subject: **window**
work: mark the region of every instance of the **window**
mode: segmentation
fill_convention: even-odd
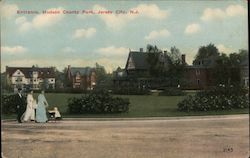
[[[200,85],[200,79],[197,79],[197,84]]]

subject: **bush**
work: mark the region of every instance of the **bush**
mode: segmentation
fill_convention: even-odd
[[[2,107],[2,113],[5,114],[12,114],[16,113],[16,109],[17,103],[15,97],[15,95],[2,95],[2,102],[1,107],[2,105],[1,109]]]
[[[173,87],[168,88],[164,89],[164,91],[159,93],[160,96],[183,96],[187,94],[181,90],[181,89]]]
[[[104,91],[94,91],[89,94],[86,94],[84,95],[79,98],[70,98],[68,101],[68,112],[72,114],[77,114],[94,113],[98,114],[99,113],[115,113],[128,112],[130,103],[128,99],[126,99],[115,97],[115,98],[111,96],[108,92]]]
[[[114,88],[112,91],[113,94],[124,95],[149,95],[150,93],[151,92],[147,89],[142,89],[131,87],[120,87],[118,88]]]
[[[197,93],[195,96],[189,96],[178,104],[178,110],[187,112],[192,111],[201,111],[222,110],[231,109],[248,108],[249,104],[248,91],[242,88],[238,87],[218,87],[210,90],[205,91]]]

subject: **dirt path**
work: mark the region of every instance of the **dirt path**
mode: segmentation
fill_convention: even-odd
[[[15,122],[2,122],[2,147],[3,155],[8,158],[223,158],[245,158],[249,156],[249,120],[248,115],[232,115],[230,116],[204,117],[163,118],[142,120],[144,119],[135,120],[107,120],[103,121],[93,120],[68,120],[55,123],[39,124],[32,123],[18,124]]]

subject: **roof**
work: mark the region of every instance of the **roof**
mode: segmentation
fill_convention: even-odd
[[[32,72],[36,71],[37,73],[38,71],[38,78],[55,78],[55,73],[54,68],[47,68],[31,67],[6,67],[6,73],[11,76],[14,73],[18,70],[19,70],[24,74],[26,78],[31,78],[32,76]]]
[[[81,76],[86,76],[91,75],[91,73],[96,69],[89,67],[72,67],[71,66],[70,71],[73,76],[76,75],[77,72],[79,72]]]
[[[149,53],[142,52],[132,51],[129,54],[128,59],[129,61],[129,58],[132,58],[133,62],[135,66],[135,69],[139,69],[146,70],[149,68],[149,63],[147,62],[147,58]],[[128,62],[127,60],[126,68],[127,70]]]

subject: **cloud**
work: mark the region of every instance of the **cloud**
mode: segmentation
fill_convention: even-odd
[[[87,29],[79,29],[75,30],[73,37],[74,39],[85,38],[89,38],[93,36],[96,32],[96,29],[94,28],[89,28]]]
[[[238,16],[242,16],[247,15],[247,9],[240,5],[229,5],[225,10],[218,8],[206,8],[204,11],[202,17],[201,15],[201,20],[206,21],[216,21],[223,20],[230,17]]]
[[[5,18],[9,18],[15,16],[17,12],[18,8],[19,7],[15,4],[5,4],[1,6],[1,17]]]
[[[187,35],[198,33],[201,29],[199,24],[195,23],[191,24],[189,24],[186,28],[185,30],[185,34],[189,34]]]
[[[157,5],[153,4],[141,4],[134,8],[132,8],[129,10],[138,11],[138,14],[114,14],[116,13],[110,14],[99,14],[99,18],[105,22],[106,26],[112,29],[117,30],[121,29],[123,27],[129,22],[137,18],[142,17],[160,20],[163,19],[165,19],[168,15],[169,14],[168,11],[164,10],[160,10],[160,9]],[[103,10],[109,10],[104,7],[100,5],[94,5],[93,8],[94,11]],[[87,16],[81,16],[83,18]]]
[[[247,11],[243,6],[239,5],[232,5],[228,6],[226,10],[226,14],[229,16],[238,16],[247,15]]]
[[[1,53],[12,55],[22,54],[23,53],[27,52],[28,49],[22,46],[18,46],[20,45],[11,47],[7,46],[2,46],[1,49]]]
[[[36,28],[40,28],[54,25],[56,23],[62,20],[64,16],[65,15],[61,13],[59,14],[42,14],[35,16],[33,20],[32,21],[33,26]],[[57,7],[59,8],[51,8],[47,10],[48,12],[51,11],[58,11],[62,12],[64,9],[61,7]]]
[[[161,29],[163,30],[155,31],[155,30],[149,33],[149,35],[145,36],[146,41],[147,40],[158,39],[156,38],[166,37],[170,36],[170,32],[166,29]]]
[[[119,47],[111,46],[107,46],[109,47],[100,48],[96,50],[96,52],[106,57],[116,57],[127,56],[129,51],[129,49],[124,47]]]
[[[169,14],[169,12],[165,10],[160,10],[160,8],[155,4],[141,4],[136,7],[137,8],[133,8],[130,10],[137,10],[139,13],[139,15],[145,17],[155,19],[165,19]]]
[[[29,22],[25,16],[19,17],[15,20],[15,22],[18,26],[19,24],[19,31],[21,32],[25,32],[29,30],[34,28],[36,29],[40,29],[46,27],[52,26],[59,22],[64,18],[64,14],[60,13],[62,14],[40,14],[36,16],[30,21]],[[48,12],[51,11],[61,11],[62,13],[63,8],[61,7],[57,7],[59,8],[51,8],[47,10]]]
[[[219,44],[215,46],[218,48],[219,52],[229,54],[235,51],[232,49],[232,48],[224,46],[223,44]]]

